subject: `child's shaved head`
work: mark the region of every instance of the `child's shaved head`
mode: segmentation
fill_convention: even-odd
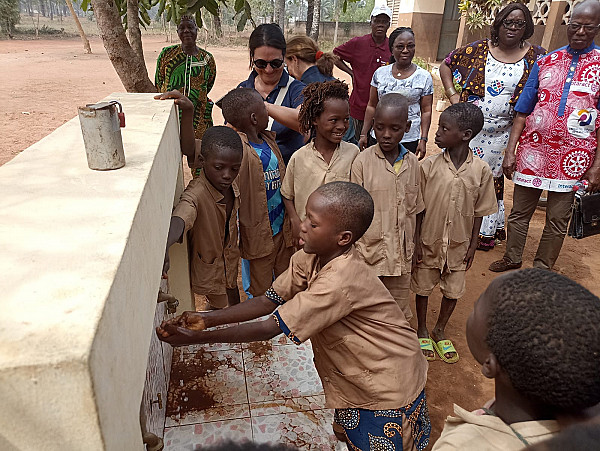
[[[484,118],[480,108],[472,103],[465,102],[461,102],[452,105],[445,110],[442,115],[453,118],[459,129],[463,131],[469,129],[472,131],[472,137],[474,137],[482,130],[484,123]]]
[[[398,93],[388,93],[383,96],[379,101],[375,111],[375,115],[380,109],[387,108],[392,108],[398,112],[396,113],[406,120],[408,119],[408,102],[406,98],[402,94]]]
[[[226,122],[232,124],[235,128],[239,129],[243,128],[243,123],[249,118],[251,114],[256,112],[258,108],[264,107],[262,98],[256,90],[249,88],[237,88],[232,90],[223,97],[222,102],[222,113]]]
[[[223,126],[214,126],[208,128],[204,134],[201,143],[201,152],[202,156],[205,160],[216,154],[223,152],[233,152],[240,155],[240,160],[243,154],[243,145],[238,133],[229,127]]]
[[[518,392],[537,404],[560,411],[576,412],[600,403],[600,299],[579,284],[563,276],[545,269],[531,268],[507,274],[496,280],[491,294],[487,336],[485,340],[490,350],[495,356],[514,387]]]
[[[322,196],[328,202],[328,210],[329,216],[335,220],[339,231],[348,230],[352,232],[352,242],[357,241],[366,231],[369,227],[372,221],[374,213],[374,205],[373,200],[368,192],[361,186],[357,184],[348,182],[337,181],[320,186],[315,192]]]

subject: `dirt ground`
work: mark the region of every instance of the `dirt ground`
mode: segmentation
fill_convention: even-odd
[[[4,99],[0,107],[0,165],[6,163],[22,151],[76,115],[77,107],[100,100],[111,93],[124,91],[99,38],[90,38],[94,54],[86,55],[78,38],[62,40],[0,41],[0,78],[6,81],[0,85],[0,98]],[[437,360],[430,364],[427,394],[433,429],[432,439],[438,438],[445,417],[452,412],[452,404],[456,403],[467,409],[475,409],[493,396],[493,383],[482,376],[478,365],[470,355],[465,338],[465,324],[473,304],[495,275],[487,270],[489,264],[503,255],[503,245],[487,253],[477,252],[474,265],[467,275],[467,294],[458,304],[447,329],[447,336],[453,340],[461,358],[457,364],[449,365]],[[566,237],[561,255],[556,265],[556,271],[577,281],[600,296],[600,236],[578,241]],[[228,48],[207,46],[216,59],[218,72],[216,84],[210,95],[214,100],[219,98],[248,76],[248,57],[246,48]],[[524,267],[530,267],[544,223],[544,210],[538,209],[531,224],[529,241],[524,254]],[[166,44],[163,36],[151,36],[143,40],[147,65],[152,80],[158,53]],[[435,291],[430,300],[430,328],[434,324],[439,307],[440,293]],[[512,184],[508,182],[506,188],[506,209],[510,211],[512,196]],[[219,111],[215,109],[215,124],[223,123]],[[431,136],[435,132],[438,114],[434,114]],[[436,146],[430,143],[429,153],[437,152]]]

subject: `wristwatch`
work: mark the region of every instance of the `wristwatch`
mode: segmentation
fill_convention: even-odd
[[[426,142],[428,142],[428,141],[427,137],[424,137],[422,136],[418,139]]]

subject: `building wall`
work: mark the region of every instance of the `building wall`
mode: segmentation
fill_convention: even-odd
[[[3,275],[0,326],[0,445],[1,451],[24,450],[143,450],[139,417],[153,323],[176,182],[181,165],[177,114],[172,102],[156,102],[151,94],[113,94],[108,98],[121,100],[128,125],[122,130],[126,167],[111,171],[92,171],[87,165],[80,125],[77,118],[71,120],[0,168],[0,270]]]

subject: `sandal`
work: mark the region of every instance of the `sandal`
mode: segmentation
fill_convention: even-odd
[[[495,244],[495,238],[493,237],[479,237],[478,242],[477,250],[488,251],[494,248]]]
[[[450,339],[444,339],[437,342],[433,341],[432,342],[433,347],[441,359],[445,362],[450,364],[455,363],[459,360],[459,356]],[[447,353],[456,353],[452,358],[448,358],[444,355]]]
[[[523,262],[515,263],[510,260],[506,256],[501,259],[490,264],[489,270],[493,272],[503,272],[509,270],[517,269],[521,268]]]
[[[435,354],[434,349],[431,338],[419,338],[419,342],[421,350],[422,351],[431,351],[432,355],[431,356],[427,356],[423,354],[427,361],[434,361],[435,359]]]

